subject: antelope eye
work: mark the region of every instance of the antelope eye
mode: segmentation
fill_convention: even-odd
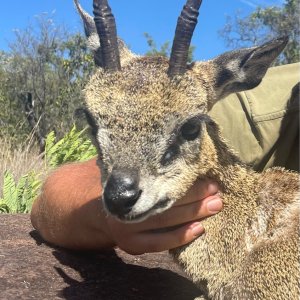
[[[200,124],[199,120],[195,119],[191,119],[193,120],[189,120],[189,121],[182,125],[181,130],[181,135],[185,140],[190,141],[194,140],[199,136],[200,130]]]

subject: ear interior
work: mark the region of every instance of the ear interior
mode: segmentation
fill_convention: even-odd
[[[261,82],[269,67],[285,47],[288,41],[288,37],[283,37],[271,41],[260,46],[252,48],[243,49],[226,53],[213,60],[214,68],[216,70],[215,77],[215,84],[214,88],[218,99],[220,99],[228,95],[228,94],[251,89],[257,86]]]

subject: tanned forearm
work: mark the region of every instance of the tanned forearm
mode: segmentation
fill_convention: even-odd
[[[88,161],[89,162],[66,165],[53,172],[47,179],[43,186],[41,195],[36,200],[33,205],[31,216],[31,220],[33,225],[39,232],[44,239],[49,242],[62,247],[81,250],[88,249],[101,249],[114,246],[113,241],[108,237],[107,230],[106,217],[99,199],[101,194],[100,171],[96,164],[96,159]]]

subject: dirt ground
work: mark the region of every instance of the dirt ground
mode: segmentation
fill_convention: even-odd
[[[0,300],[31,299],[81,299],[130,300],[157,300],[161,299],[172,300],[187,300],[194,299],[199,293],[195,286],[188,280],[166,252],[136,256],[129,255],[118,249],[103,253],[84,253],[72,252],[50,246],[44,243],[38,234],[32,227],[30,223],[29,215],[0,215]]]

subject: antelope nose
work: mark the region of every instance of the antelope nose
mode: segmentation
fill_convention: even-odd
[[[103,196],[105,204],[110,213],[115,215],[122,216],[130,212],[135,203],[137,202],[141,194],[141,190],[139,188],[139,177],[137,172],[132,170],[113,170],[107,181],[104,191]]]

